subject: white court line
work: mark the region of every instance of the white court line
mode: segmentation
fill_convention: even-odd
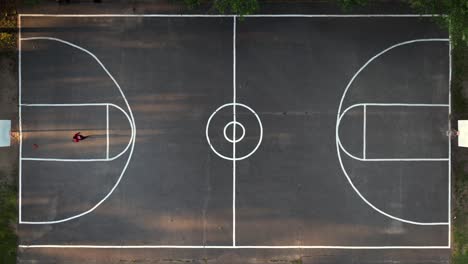
[[[360,161],[421,161],[448,161],[449,158],[373,158],[369,159],[365,157],[366,145],[365,135],[366,127],[366,116],[367,106],[403,107],[445,107],[449,108],[449,104],[424,104],[418,103],[414,104],[404,103],[358,103],[350,106],[343,111],[340,116],[338,120],[338,130],[341,123],[342,118],[346,115],[347,112],[354,108],[362,106],[364,107],[364,123],[363,121],[364,131],[363,149],[364,151],[363,158],[359,158],[348,151],[343,145],[340,138],[338,132],[338,143],[341,149],[348,156],[353,159]]]
[[[214,246],[202,245],[130,245],[62,245],[19,245],[20,248],[47,248],[78,249],[82,248],[97,249],[448,249],[451,247],[445,246],[320,246],[322,245],[314,246],[298,246],[294,245],[288,246],[220,246],[212,245]]]
[[[445,249],[450,248],[445,246],[319,246],[247,246],[189,246],[167,245],[144,245],[146,246],[138,245],[117,246],[109,245],[54,245],[51,244],[47,245],[18,245],[22,248],[115,248],[119,249],[134,248],[180,248],[219,249],[240,249],[244,248],[249,249],[298,249],[372,249]],[[131,117],[134,125],[134,118],[129,105],[122,91],[113,78],[112,78],[121,92],[128,107],[129,108]],[[117,183],[111,191],[105,198],[104,200],[112,193],[120,181],[123,175],[123,172]],[[339,15],[338,17],[359,17],[356,15],[351,16],[347,15]],[[329,15],[324,16],[306,16],[309,17],[334,17]],[[421,17],[418,15],[409,15],[409,17]],[[364,17],[378,17],[376,16],[364,15]],[[381,15],[380,17],[387,17],[393,15]],[[406,15],[394,15],[398,17],[403,17]],[[134,145],[134,141],[133,143],[131,151],[133,153]],[[127,162],[123,171],[126,169],[129,162]],[[49,16],[47,15],[37,15],[40,16]],[[90,15],[92,16],[101,16],[99,15]],[[66,16],[74,16],[72,15],[63,15]],[[89,15],[82,15],[84,17]],[[128,160],[130,160],[130,156]]]
[[[449,224],[448,231],[448,243],[449,249],[451,246],[451,231],[452,233],[451,224],[451,217],[452,213],[451,208],[451,190],[451,176],[452,178],[451,168],[452,164],[451,163],[451,140],[449,136],[448,139],[448,143],[449,141],[448,148],[449,155],[448,168],[448,205],[449,203],[448,210],[448,220]],[[452,44],[450,40],[449,42],[449,91],[448,95],[449,105],[449,111],[448,126],[450,132],[451,130],[451,92],[452,70]]]
[[[423,15],[417,14],[256,14],[258,15],[245,15],[245,17],[281,17],[292,18],[296,17],[317,18],[374,18],[397,17],[417,18],[424,17],[438,17],[442,16],[443,17],[448,16],[444,14],[443,15],[439,14],[421,14]],[[238,15],[237,15],[239,17],[243,17]]]
[[[109,105],[106,105],[106,159],[109,160]]]
[[[22,76],[21,67],[22,63],[21,44],[21,16],[18,16],[18,38],[19,36],[18,45],[18,111],[19,133],[19,155],[18,157],[19,161],[18,174],[19,182],[18,186],[19,198],[19,206],[18,210],[19,214],[18,219],[20,223],[22,219],[22,210],[21,206],[22,202],[22,159],[21,161],[22,153],[22,109],[21,105],[22,101]]]
[[[106,123],[108,123],[108,112],[109,106],[113,107],[117,109],[123,113],[126,117],[128,121],[131,128],[132,134],[134,133],[134,129],[131,118],[129,116],[122,108],[114,104],[110,103],[83,103],[81,104],[21,104],[21,106],[30,107],[76,107],[99,106],[106,106],[107,112],[107,119]],[[91,162],[112,161],[117,159],[127,152],[132,143],[133,138],[130,135],[129,141],[125,148],[118,154],[110,158],[109,157],[98,159],[78,159],[56,158],[39,158],[25,157],[21,157],[22,160],[31,161],[42,161],[65,162]],[[109,144],[109,140],[108,127],[107,129],[107,157],[108,155]]]
[[[367,125],[366,123],[367,105],[363,105],[363,158],[365,161],[366,157],[366,135]]]
[[[112,81],[119,91],[128,109],[131,121],[131,131],[132,133],[131,138],[131,142],[132,142],[129,155],[120,175],[116,182],[106,196],[102,198],[99,202],[89,209],[79,214],[69,217],[57,220],[47,221],[22,221],[20,217],[19,224],[32,224],[36,225],[49,224],[55,224],[64,222],[81,217],[90,213],[100,206],[104,201],[108,199],[115,190],[121,181],[129,164],[132,157],[135,145],[136,131],[136,126],[135,121],[132,110],[124,93],[117,81],[115,79],[100,60],[92,53],[86,49],[67,41],[61,39],[48,37],[35,37],[33,38],[19,38],[19,42],[26,40],[43,40],[56,41],[70,46],[78,49],[86,53],[92,57],[101,67]],[[23,206],[20,202],[19,207]],[[124,111],[125,115],[127,113]],[[21,67],[20,70],[21,73]]]
[[[241,15],[219,14],[28,14],[19,14],[20,17],[24,16],[25,17],[166,17],[170,18],[185,17],[215,18],[232,17],[253,17],[251,18],[260,17],[289,17],[294,18],[294,17],[317,18],[367,18],[374,18],[397,17],[417,18],[426,17],[436,17],[445,16],[447,15],[435,14],[367,14],[265,14],[247,15],[239,16]]]
[[[357,103],[348,107],[340,114],[339,118],[341,121],[341,119],[346,113],[347,112],[353,108],[361,106],[375,106],[396,107],[449,107],[449,104],[435,104],[427,103],[429,104],[415,103]]]
[[[237,124],[236,117],[236,17],[233,17],[233,123],[234,121],[233,128],[233,157],[232,161],[233,171],[233,180],[232,178],[233,183],[232,192],[233,196],[232,207],[232,220],[233,224],[232,231],[232,245],[236,247],[236,122]]]
[[[337,113],[335,133],[336,141],[336,149],[339,162],[342,170],[348,182],[354,191],[361,199],[364,202],[370,207],[377,212],[391,219],[399,221],[405,223],[417,225],[449,225],[449,222],[423,222],[413,221],[405,219],[389,214],[378,208],[364,197],[359,190],[354,184],[352,180],[348,174],[344,166],[341,155],[340,149],[339,130],[340,120],[342,116],[341,112],[344,100],[349,89],[359,74],[371,63],[376,59],[387,52],[395,48],[405,45],[421,42],[446,42],[450,39],[442,38],[431,38],[429,39],[418,39],[401,42],[391,46],[387,48],[375,55],[366,62],[353,76],[348,83],[344,91],[340,101]]]

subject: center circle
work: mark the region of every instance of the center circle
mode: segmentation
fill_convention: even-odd
[[[207,142],[213,152],[220,157],[227,160],[235,161],[239,160],[243,160],[249,157],[254,154],[262,143],[263,135],[263,128],[261,120],[257,113],[253,109],[246,105],[241,103],[228,103],[218,107],[210,116],[206,124],[205,133]],[[242,108],[253,115],[257,122],[258,126],[258,137],[256,145],[252,148],[250,152],[241,156],[236,156],[235,150],[232,154],[232,156],[224,155],[216,149],[217,148],[213,145],[209,134],[211,122],[214,116],[221,110],[228,107],[232,107],[234,112],[236,108]],[[242,140],[245,135],[245,129],[242,124],[233,120],[233,121],[228,123],[224,128],[224,136],[227,140],[233,144]],[[232,125],[234,130],[238,124],[242,130],[242,136],[239,138],[235,137],[231,138],[227,137],[227,128]]]
[[[232,143],[236,143],[239,142],[244,138],[245,134],[245,127],[240,123],[236,121],[230,121],[224,128],[223,133],[226,140]],[[242,136],[241,134],[240,138],[232,139],[227,136],[227,128],[232,125],[233,127],[233,131],[235,131],[237,125],[238,126],[242,129]],[[234,137],[234,134],[233,135]]]

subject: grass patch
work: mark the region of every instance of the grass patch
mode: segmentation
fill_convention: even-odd
[[[464,170],[468,161],[454,159],[452,166],[453,166],[453,173],[452,175],[454,179],[453,192],[454,199],[453,200],[453,213],[452,211],[453,221],[452,230],[453,234],[452,263],[457,264],[464,264],[468,263],[468,173]]]
[[[16,184],[7,184],[3,183],[5,184],[0,185],[0,263],[16,263],[16,254],[18,239],[15,231],[16,227],[17,220],[17,191]]]
[[[452,261],[456,264],[460,263],[468,263],[463,261],[468,259],[468,187],[468,174],[465,170],[466,165],[468,162],[463,160],[455,161],[453,165],[453,174],[455,182],[453,187],[454,203],[453,214],[454,218],[453,223],[453,236],[454,244],[452,249],[453,255]]]

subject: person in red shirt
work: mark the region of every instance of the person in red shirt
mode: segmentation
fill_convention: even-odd
[[[74,142],[78,142],[85,139],[89,137],[90,136],[84,136],[80,134],[82,132],[77,132],[79,133],[74,134],[73,139]]]

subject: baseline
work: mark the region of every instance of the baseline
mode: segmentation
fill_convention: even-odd
[[[227,246],[189,245],[185,246],[181,245],[115,245],[19,245],[20,248],[61,248],[66,249],[81,248],[104,249],[450,249],[450,246],[319,246],[321,245],[315,246]]]
[[[259,14],[245,15],[221,14],[48,14],[26,13],[24,14],[19,14],[19,17],[88,17],[170,17],[168,18],[176,17],[203,17],[207,18],[232,17],[299,17],[322,18],[326,18],[330,17],[335,18],[348,18],[365,17],[369,18],[390,17],[406,17],[410,18],[431,17],[444,17],[448,15],[444,14]]]

